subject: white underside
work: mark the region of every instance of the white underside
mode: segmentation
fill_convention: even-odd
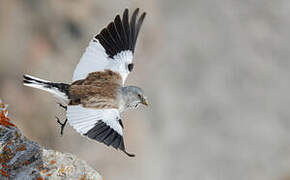
[[[81,105],[69,105],[67,109],[67,116],[69,124],[78,132],[81,134],[85,134],[86,133],[95,126],[97,122],[101,120],[121,135],[123,135],[122,128],[119,123],[118,120],[120,119],[120,115],[117,109],[101,109],[85,108]]]
[[[126,50],[119,53],[115,55],[112,59],[106,54],[105,50],[102,45],[101,45],[97,39],[94,39],[90,41],[89,45],[86,49],[79,62],[73,74],[73,79],[72,77],[73,82],[77,80],[85,79],[89,73],[94,72],[101,71],[105,71],[103,70],[107,69],[111,70],[120,74],[122,78],[124,84],[127,77],[130,72],[129,72],[128,68],[128,64],[132,63],[133,58],[133,54],[130,50]]]

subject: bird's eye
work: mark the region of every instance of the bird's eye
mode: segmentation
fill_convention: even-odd
[[[128,69],[130,73],[133,69],[134,65],[135,64],[132,63],[128,64]]]
[[[141,99],[141,95],[139,94],[138,93],[138,98]]]

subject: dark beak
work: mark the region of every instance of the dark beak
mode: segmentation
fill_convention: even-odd
[[[146,106],[148,106],[148,102],[147,99],[143,98],[142,99],[141,103]]]

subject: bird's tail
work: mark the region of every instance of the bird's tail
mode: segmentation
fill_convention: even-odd
[[[56,83],[49,81],[41,79],[28,75],[23,75],[23,82],[25,86],[27,86],[43,90],[48,92],[52,94],[58,98],[59,99],[67,103],[69,100],[69,89],[70,85],[69,84],[61,83]]]

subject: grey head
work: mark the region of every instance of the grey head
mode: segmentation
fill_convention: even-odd
[[[133,108],[137,108],[139,104],[142,104],[147,106],[148,104],[147,98],[145,97],[143,92],[141,88],[134,86],[125,86],[127,87],[122,87],[121,91],[122,97],[124,104],[124,110]]]

